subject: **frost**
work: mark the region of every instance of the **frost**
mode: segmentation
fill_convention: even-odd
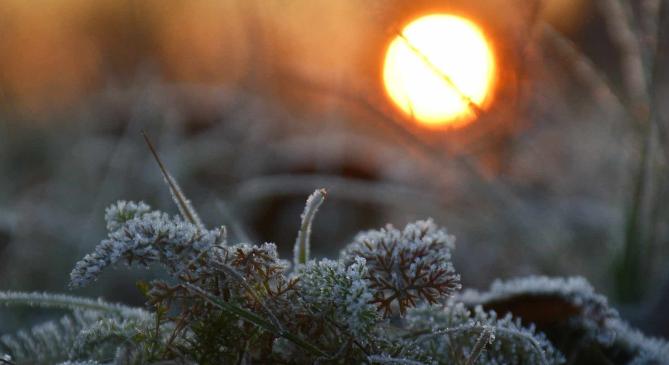
[[[390,227],[360,233],[343,251],[339,260],[308,261],[311,223],[325,193],[319,189],[307,200],[294,250],[295,269],[289,274],[289,262],[280,258],[275,244],[227,243],[224,229],[207,229],[184,218],[152,210],[147,204],[120,201],[106,210],[108,235],[92,253],[76,264],[70,278],[73,288],[94,281],[106,267],[121,261],[143,265],[161,264],[172,277],[140,286],[153,312],[82,298],[36,293],[0,292],[0,305],[28,305],[72,309],[93,316],[85,321],[69,317],[0,339],[0,354],[6,358],[30,361],[71,364],[103,363],[125,365],[152,363],[212,364],[299,363],[464,364],[556,365],[565,363],[565,355],[574,363],[587,363],[593,354],[611,363],[666,364],[669,347],[663,340],[647,338],[621,321],[616,311],[582,278],[534,277],[494,282],[488,292],[467,291],[457,295],[461,283],[450,262],[455,239],[431,220],[414,222],[401,230]],[[560,347],[556,349],[544,332]]]
[[[488,291],[481,293],[474,290],[468,290],[457,296],[457,300],[463,302],[471,307],[480,304],[492,307],[499,306],[508,307],[513,301],[522,301],[532,297],[550,300],[555,307],[562,307],[564,312],[569,314],[570,318],[569,322],[572,326],[582,328],[594,339],[604,344],[611,341],[615,334],[612,330],[604,326],[607,320],[620,317],[615,309],[609,307],[606,297],[596,293],[591,285],[583,277],[555,278],[540,276],[532,276],[504,281],[497,280],[493,283]]]
[[[128,318],[146,318],[150,315],[148,312],[139,308],[130,307],[119,304],[105,302],[101,299],[92,299],[60,294],[55,294],[35,292],[31,293],[7,291],[0,291],[0,305],[7,306],[24,306],[46,308],[52,308],[76,310],[84,310],[98,312],[104,312]]]
[[[669,364],[669,344],[667,341],[657,338],[648,337],[639,331],[630,327],[626,322],[618,319],[612,319],[607,322],[607,326],[613,330],[616,334],[614,343],[619,348],[623,348],[633,356],[633,360],[630,361],[630,365],[650,365],[652,364],[665,365]]]
[[[296,268],[300,265],[305,263],[309,260],[310,252],[310,245],[311,227],[316,213],[323,202],[327,194],[325,189],[318,189],[308,197],[304,210],[301,216],[301,222],[294,248],[294,265]]]
[[[431,219],[410,224],[401,231],[389,225],[382,229],[369,231],[358,234],[354,240],[341,254],[344,263],[352,263],[359,257],[365,258],[368,271],[367,278],[374,293],[373,303],[377,304],[385,315],[403,314],[409,307],[414,307],[422,301],[432,304],[445,302],[455,291],[460,289],[459,275],[455,273],[451,260],[450,252],[454,247],[454,237],[447,234],[446,230],[438,227]]]
[[[185,221],[179,217],[173,217],[158,211],[151,211],[145,203],[118,202],[107,209],[106,217],[109,230],[108,237],[99,244],[92,253],[87,255],[77,263],[70,275],[71,279],[70,286],[74,288],[84,286],[97,279],[103,269],[124,259],[130,264],[136,261],[143,265],[156,261],[161,261],[169,268],[172,273],[177,273],[185,269],[187,264],[201,254],[221,244],[225,239],[223,233],[220,229],[208,230],[200,228],[196,225]]]
[[[467,303],[480,303],[493,302],[508,299],[520,295],[540,296],[551,295],[555,295],[567,300],[571,303],[586,310],[593,312],[606,312],[604,314],[611,316],[617,316],[617,312],[609,308],[607,299],[602,295],[596,294],[592,286],[583,277],[554,278],[543,276],[532,276],[504,281],[500,280],[495,280],[487,292],[482,293],[472,290],[467,290],[457,298]]]
[[[143,202],[137,202],[139,203],[125,201],[121,200],[108,207],[105,212],[105,219],[107,226],[107,230],[112,233],[122,227],[125,222],[149,212],[151,208]]]
[[[493,311],[485,311],[480,305],[471,310],[467,309],[462,303],[451,303],[442,311],[434,310],[428,307],[423,307],[410,310],[407,314],[408,327],[417,334],[416,344],[425,348],[440,363],[456,363],[460,360],[456,356],[460,356],[462,350],[467,357],[477,349],[478,338],[487,331],[491,331],[487,348],[478,354],[479,364],[561,364],[565,362],[564,356],[557,350],[553,346],[542,333],[537,333],[532,325],[523,326],[519,318],[513,318],[510,314],[500,317]]]
[[[315,311],[322,316],[333,318],[347,328],[351,335],[362,339],[367,336],[378,319],[376,307],[370,303],[373,298],[372,294],[369,290],[369,284],[365,277],[367,273],[364,259],[359,258],[347,268],[341,262],[325,259],[318,262],[311,261],[299,272],[300,278],[299,286],[301,290],[303,299],[308,308]]]

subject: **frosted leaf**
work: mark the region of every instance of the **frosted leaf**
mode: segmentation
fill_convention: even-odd
[[[181,272],[193,260],[214,247],[219,247],[224,240],[224,233],[219,229],[207,230],[185,221],[179,217],[173,217],[158,211],[151,211],[147,205],[142,203],[118,202],[107,209],[107,224],[110,229],[107,237],[89,254],[76,264],[70,275],[71,279],[70,286],[75,288],[84,286],[97,278],[103,269],[124,259],[129,263],[138,262],[145,265],[155,261],[160,261],[174,274]]]
[[[294,265],[296,268],[300,265],[305,263],[309,260],[310,252],[310,245],[311,227],[316,213],[323,202],[327,194],[325,189],[318,189],[308,197],[304,210],[301,216],[301,222],[294,248]]]
[[[85,311],[76,311],[71,315],[67,315],[56,321],[49,321],[37,325],[27,330],[23,330],[11,335],[7,334],[0,337],[0,351],[5,353],[16,363],[50,363],[67,360],[69,351],[79,332],[102,317],[101,312]]]
[[[434,358],[438,359],[439,363],[457,363],[459,356],[467,356],[475,350],[480,335],[486,331],[491,330],[494,335],[484,351],[480,353],[477,364],[562,364],[565,360],[563,356],[547,339],[544,334],[536,332],[532,325],[523,325],[520,320],[508,314],[500,318],[494,311],[485,311],[479,305],[472,310],[468,309],[461,303],[451,303],[443,310],[439,310],[429,307],[423,307],[410,310],[407,314],[407,323],[410,330],[421,334],[416,339],[416,344],[429,350]]]
[[[123,343],[130,343],[133,337],[141,331],[146,331],[153,326],[154,318],[148,318],[143,320],[115,318],[103,318],[85,327],[77,334],[71,346],[69,353],[70,359],[77,359],[82,360],[93,357],[93,354],[103,353],[108,356],[116,351],[116,348]]]
[[[311,261],[299,271],[299,287],[304,301],[308,308],[324,316],[331,318],[340,323],[354,336],[360,338],[367,336],[378,319],[376,307],[370,303],[373,298],[372,294],[369,290],[369,283],[365,278],[367,274],[364,259],[358,257],[355,262],[346,268],[341,262],[325,259],[318,262]]]
[[[619,318],[617,311],[609,307],[606,297],[596,293],[591,285],[583,277],[555,278],[540,276],[532,276],[504,281],[497,280],[491,286],[490,290],[482,293],[472,290],[467,290],[455,298],[471,307],[481,304],[488,308],[509,311],[527,321],[547,324],[560,322],[569,323],[573,326],[585,329],[589,336],[604,344],[611,341],[614,335],[605,325],[606,321],[613,318]],[[522,304],[531,299],[538,303],[544,303],[543,307],[536,304],[534,310],[527,310],[528,306]],[[543,308],[548,308],[551,313],[543,313]]]
[[[612,319],[607,322],[607,327],[615,332],[616,336],[612,347],[624,350],[632,357],[631,365],[669,365],[669,343],[665,340],[646,336],[638,330],[632,328],[625,322],[619,319]]]
[[[150,211],[150,207],[143,202],[137,202],[139,203],[125,201],[121,200],[108,207],[105,211],[105,218],[107,229],[110,232],[116,231],[126,222],[132,219]]]
[[[430,219],[409,224],[401,231],[389,225],[379,230],[372,230],[358,234],[350,245],[341,254],[344,263],[351,264],[359,257],[365,258],[368,271],[366,276],[374,293],[373,301],[386,315],[403,314],[407,308],[414,307],[422,301],[429,303],[444,303],[460,286],[459,276],[455,273],[451,260],[451,251],[454,247],[454,239],[444,228],[439,228]]]
[[[24,306],[46,308],[53,308],[75,310],[83,310],[91,312],[101,312],[108,313],[125,318],[148,318],[150,313],[140,308],[129,307],[124,305],[106,302],[101,299],[92,299],[60,294],[56,294],[37,292],[26,292],[0,291],[0,305],[9,306]]]

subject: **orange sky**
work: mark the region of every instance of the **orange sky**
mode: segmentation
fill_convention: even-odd
[[[229,85],[239,83],[250,72],[270,74],[278,70],[291,69],[314,77],[335,78],[375,78],[380,55],[392,28],[404,23],[412,12],[435,8],[435,4],[449,3],[455,10],[460,7],[489,19],[493,13],[500,17],[507,8],[493,4],[510,0],[473,1],[415,1],[408,5],[404,2],[394,1],[247,0],[154,0],[132,1],[104,0],[43,0],[38,4],[21,0],[4,0],[0,6],[0,103],[31,111],[47,110],[54,106],[67,106],[110,83],[121,84],[132,82],[139,70],[150,69],[165,80]],[[561,3],[569,0],[551,0]]]

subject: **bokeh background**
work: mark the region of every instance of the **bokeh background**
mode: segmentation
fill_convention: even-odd
[[[488,0],[470,1],[173,0],[0,0],[0,289],[67,291],[68,274],[75,262],[104,238],[103,208],[118,199],[143,200],[160,209],[176,213],[166,186],[139,133],[144,129],[153,140],[166,163],[209,225],[227,224],[233,241],[276,242],[283,255],[290,255],[304,201],[315,188],[326,187],[330,193],[315,222],[313,240],[315,256],[334,256],[360,230],[432,217],[457,237],[455,264],[466,287],[485,288],[495,279],[534,274],[586,277],[620,309],[628,320],[650,334],[669,337],[669,317],[664,309],[669,303],[669,191],[667,97],[667,7],[661,0]],[[431,12],[446,12],[464,15],[481,25],[494,46],[500,72],[491,107],[475,122],[458,130],[428,130],[397,116],[381,89],[382,55],[395,30],[414,17]],[[105,274],[98,284],[74,294],[99,296],[131,304],[143,303],[134,282],[162,275],[159,271],[117,269]],[[0,333],[37,318],[35,312],[1,311]]]

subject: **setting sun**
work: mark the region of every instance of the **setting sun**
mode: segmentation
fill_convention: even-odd
[[[387,93],[396,105],[408,116],[425,125],[436,127],[457,127],[474,120],[478,111],[487,101],[491,92],[495,69],[493,52],[481,29],[470,21],[454,15],[437,14],[422,17],[408,24],[389,45],[384,61],[383,78]]]

